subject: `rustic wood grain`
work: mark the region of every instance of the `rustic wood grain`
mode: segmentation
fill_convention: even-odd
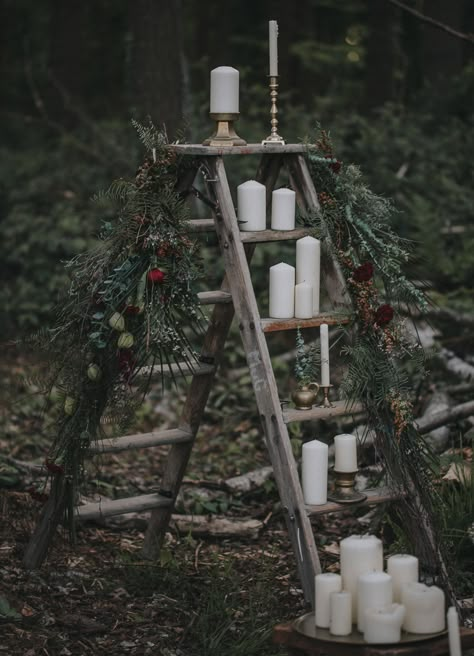
[[[205,146],[198,144],[171,144],[167,147],[180,155],[202,156],[205,157],[211,156],[219,157],[231,155],[254,155],[300,153],[305,153],[312,147],[302,144],[272,145],[250,144],[244,146],[235,146],[221,147]]]
[[[127,450],[142,448],[148,448],[163,445],[169,445],[180,442],[187,442],[191,440],[192,436],[189,430],[177,429],[168,429],[153,431],[148,433],[134,434],[110,439],[110,438],[98,440],[92,444],[89,450],[90,454],[116,453]]]
[[[345,325],[351,322],[352,316],[349,314],[340,312],[342,313],[322,313],[309,319],[299,319],[295,318],[289,319],[261,318],[261,324],[264,332],[272,332],[288,330],[293,330],[313,327],[317,327],[325,323],[329,325]]]
[[[299,410],[295,408],[290,408],[284,407],[283,412],[283,418],[286,423],[319,420],[329,420],[339,416],[348,415],[354,415],[365,412],[365,409],[362,403],[353,403],[349,404],[344,401],[333,401],[331,408],[322,407],[315,405],[309,410]]]
[[[306,505],[306,510],[309,516],[313,516],[321,514],[326,514],[332,512],[337,512],[353,510],[362,506],[366,506],[389,502],[400,497],[392,492],[388,487],[379,487],[381,488],[369,489],[364,490],[363,493],[367,495],[367,500],[356,504],[340,504],[332,501],[321,505]]]
[[[300,239],[312,233],[312,229],[303,227],[299,227],[292,230],[273,230],[271,229],[259,231],[241,231],[240,234],[242,242],[247,243],[262,243],[278,241],[288,241]]]

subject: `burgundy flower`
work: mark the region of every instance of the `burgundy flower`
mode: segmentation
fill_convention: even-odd
[[[64,472],[64,467],[48,459],[46,459],[45,462],[45,466],[48,471],[52,473],[59,474],[65,473]]]
[[[154,284],[155,283],[162,283],[164,280],[165,276],[164,272],[159,269],[155,268],[148,271],[147,278],[148,281]]]
[[[354,281],[358,283],[366,282],[372,279],[374,273],[374,269],[372,263],[366,262],[355,269],[352,276]]]
[[[334,161],[330,161],[329,166],[334,173],[337,174],[339,173],[342,165],[342,162],[338,160]],[[326,155],[326,159],[332,160],[334,159],[332,155]]]
[[[394,315],[394,311],[392,307],[388,304],[384,304],[379,307],[376,311],[375,316],[375,323],[380,326],[384,326],[388,324],[392,320]]]
[[[135,315],[140,313],[140,307],[135,305],[127,305],[124,310],[124,313],[130,315]]]

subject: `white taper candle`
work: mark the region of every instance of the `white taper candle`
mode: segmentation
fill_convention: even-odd
[[[269,76],[278,76],[278,51],[277,47],[278,33],[278,25],[276,20],[270,20],[269,23]]]
[[[330,385],[330,377],[329,354],[329,349],[328,324],[321,324],[320,329],[320,337],[321,359],[321,385],[325,387]]]
[[[449,650],[450,656],[462,656],[458,614],[455,607],[453,606],[448,609],[447,618],[448,629],[449,645]]]

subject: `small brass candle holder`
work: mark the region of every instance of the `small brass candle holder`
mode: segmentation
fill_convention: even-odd
[[[204,146],[222,147],[243,146],[247,145],[247,142],[239,137],[235,131],[234,124],[238,119],[240,115],[239,113],[210,113],[210,117],[216,122],[216,128],[214,134],[203,142]]]
[[[352,504],[359,503],[366,500],[368,498],[365,494],[355,491],[354,487],[357,470],[352,472],[341,472],[333,469],[335,476],[335,489],[334,493],[328,496],[328,500],[341,504]]]
[[[278,76],[269,76],[269,83],[271,102],[271,107],[270,111],[271,119],[271,134],[264,140],[261,141],[262,145],[271,144],[276,144],[285,145],[285,141],[277,132],[278,121],[277,117],[278,113],[277,105],[278,91]]]
[[[326,408],[331,408],[335,406],[330,402],[329,397],[329,391],[333,386],[334,385],[330,384],[326,386],[320,386],[320,389],[324,390],[323,391],[323,400],[320,406]]]

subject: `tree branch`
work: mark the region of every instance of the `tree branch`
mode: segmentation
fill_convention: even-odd
[[[474,35],[470,33],[466,34],[458,31],[449,26],[426,15],[413,8],[409,7],[399,0],[387,0],[392,4],[415,16],[420,20],[432,26],[449,34],[454,37],[461,39],[474,45]]]

